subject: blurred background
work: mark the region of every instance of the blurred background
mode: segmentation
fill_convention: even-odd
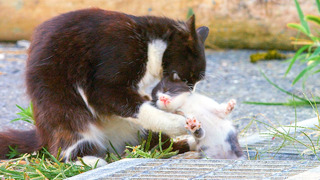
[[[298,14],[293,0],[0,0],[0,41],[15,41],[23,39],[29,40],[35,27],[44,21],[54,16],[70,11],[84,8],[95,7],[110,10],[119,11],[135,15],[147,15],[166,16],[175,19],[185,20],[189,14],[195,13],[196,17],[197,26],[204,25],[209,26],[211,31],[206,45],[210,48],[231,48],[264,49],[292,50],[293,46],[290,42],[290,37],[296,35],[296,31],[290,29],[285,25],[289,22],[299,22]],[[311,14],[317,11],[317,7],[314,0],[299,0],[300,5],[305,14]]]

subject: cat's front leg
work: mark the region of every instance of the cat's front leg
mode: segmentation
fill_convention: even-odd
[[[153,130],[151,131],[157,132],[161,131],[169,135],[170,136],[176,136],[186,134],[187,132],[184,127],[186,122],[186,118],[183,116],[163,111],[153,106],[148,102],[145,102],[140,106],[139,111],[137,114],[138,122],[140,125],[146,129]]]
[[[131,122],[141,125],[143,128],[157,132],[161,131],[171,136],[175,136],[180,135],[188,133],[187,132],[184,127],[186,119],[185,117],[167,112],[161,110],[153,106],[150,101],[146,101],[138,92],[133,89],[127,88],[127,89],[115,86],[111,87],[110,86],[106,87],[102,83],[95,89],[99,89],[99,92],[95,92],[89,95],[89,104],[92,105],[94,110],[98,112],[98,114],[110,114],[119,116],[126,119]]]

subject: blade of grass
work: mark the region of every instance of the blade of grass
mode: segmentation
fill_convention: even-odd
[[[160,130],[159,135],[159,149],[161,153],[162,151],[162,143],[161,136],[162,132]]]
[[[295,29],[307,35],[309,35],[309,34],[305,28],[305,27],[300,24],[294,23],[288,23],[287,26],[291,28]]]
[[[301,53],[303,53],[307,48],[308,50],[309,45],[304,45],[306,46],[301,47],[295,54],[293,58],[292,58],[290,63],[285,73],[285,76],[288,74],[292,67],[294,63],[297,59]]]
[[[313,142],[309,136],[304,132],[302,132],[309,140],[310,141],[312,145],[312,149],[310,148],[308,149],[312,150],[312,151],[316,157],[320,160],[319,156],[317,154],[316,149]]]
[[[300,100],[303,101],[307,101],[307,100],[296,95],[285,90],[281,88],[270,80],[261,70],[260,68],[260,72],[267,81],[273,86],[282,92],[283,92],[291,96],[295,97],[295,98]]]
[[[121,157],[114,147],[110,140],[109,139],[109,143],[113,150],[115,152],[119,159],[121,159]]]
[[[320,17],[312,15],[308,15],[307,14],[306,19],[317,24],[318,25],[320,25]]]
[[[297,82],[308,72],[309,72],[314,68],[320,63],[320,61],[314,61],[313,63],[308,66],[298,74],[298,76],[294,79],[292,83],[293,85],[297,83],[295,82]]]
[[[149,151],[151,141],[152,137],[152,133],[150,130],[148,134],[147,143],[145,149],[145,151]]]
[[[298,13],[301,24],[306,30],[306,31],[310,36],[310,29],[307,22],[304,18],[304,15],[299,4],[297,0],[295,0],[295,3]]]
[[[247,101],[243,101],[245,102],[241,102],[245,104],[260,105],[267,105],[282,106],[298,106],[309,105],[309,103],[304,101],[303,102],[299,101],[295,101],[295,104],[294,104],[290,102],[259,102]]]

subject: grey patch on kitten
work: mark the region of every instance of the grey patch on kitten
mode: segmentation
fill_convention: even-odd
[[[205,133],[203,129],[204,128],[199,128],[201,129],[196,130],[193,134],[195,137],[201,139],[203,136],[204,138]]]
[[[229,145],[230,143],[231,149],[237,156],[238,157],[239,157],[243,156],[243,152],[240,146],[238,141],[237,134],[232,131],[231,130],[228,134],[228,136],[226,140],[227,143],[228,141]]]

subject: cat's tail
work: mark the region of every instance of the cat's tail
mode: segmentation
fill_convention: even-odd
[[[6,156],[10,151],[9,145],[10,146],[14,149],[15,149],[20,153],[31,153],[35,151],[40,150],[42,146],[41,140],[38,134],[36,129],[32,129],[32,130],[25,131],[13,130],[9,130],[4,132],[0,132],[0,159],[5,159],[8,157]]]

